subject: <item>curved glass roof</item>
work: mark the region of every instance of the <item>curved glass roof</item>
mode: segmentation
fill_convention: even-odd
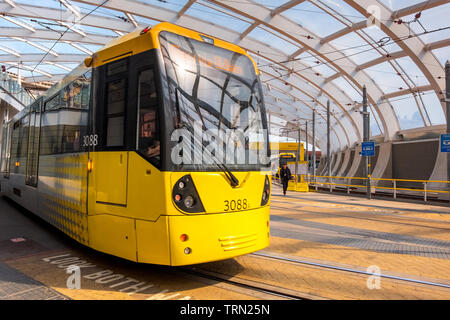
[[[0,63],[6,65],[11,73],[17,73],[19,66],[21,75],[27,82],[56,81],[93,52],[119,35],[163,21],[167,21],[211,35],[239,45],[250,53],[259,66],[273,135],[282,134],[282,128],[305,128],[305,121],[310,121],[315,109],[317,122],[316,144],[323,149],[326,138],[326,102],[331,101],[331,135],[333,151],[342,150],[362,140],[361,94],[363,86],[367,87],[371,116],[371,133],[388,141],[393,139],[398,131],[446,124],[442,100],[445,86],[444,64],[450,56],[450,26],[448,18],[450,3],[444,0],[180,0],[19,0],[1,0],[0,5]]]

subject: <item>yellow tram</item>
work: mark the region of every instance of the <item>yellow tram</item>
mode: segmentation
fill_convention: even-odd
[[[34,102],[8,121],[3,134],[0,184],[2,193],[81,243],[100,251],[137,262],[170,265],[184,265],[224,259],[264,249],[269,243],[270,163],[250,160],[249,143],[255,141],[267,147],[257,149],[259,158],[270,158],[266,116],[261,85],[256,64],[246,52],[237,46],[169,23],[161,23],[155,26],[134,32],[116,39],[94,54]],[[202,140],[213,133],[224,139],[229,149],[217,142],[214,150]],[[238,162],[238,149],[243,156]]]

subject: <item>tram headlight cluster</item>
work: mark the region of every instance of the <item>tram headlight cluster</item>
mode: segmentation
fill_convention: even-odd
[[[173,189],[173,199],[176,206],[183,211],[189,213],[197,213],[205,211],[192,179],[191,175],[185,175],[176,182]]]
[[[263,191],[262,195],[261,206],[263,206],[267,204],[270,197],[270,182],[268,177],[266,174],[264,185]]]

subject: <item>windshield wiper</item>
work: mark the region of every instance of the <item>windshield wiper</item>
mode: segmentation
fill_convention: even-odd
[[[214,163],[218,168],[222,170],[222,171],[230,182],[230,184],[233,188],[239,186],[240,182],[239,181],[236,177],[229,169],[226,165],[222,163],[222,164],[218,161],[217,157],[210,152],[210,154],[214,161]],[[192,130],[193,132],[193,129],[191,125],[187,123],[180,120],[180,124],[181,128],[183,126],[188,128]],[[195,140],[197,138],[193,134],[194,140],[194,143],[199,142]],[[203,146],[203,142],[199,144]]]
[[[220,164],[216,162],[216,165],[220,168],[221,168],[229,180],[232,187],[236,187],[239,186],[239,181],[236,177],[224,164]],[[214,158],[215,160],[215,156],[213,156]]]

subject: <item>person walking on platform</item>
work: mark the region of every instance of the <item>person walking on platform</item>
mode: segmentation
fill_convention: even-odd
[[[288,168],[286,164],[284,164],[281,169],[280,172],[280,177],[283,187],[283,194],[286,195],[287,187],[288,187],[288,183],[291,177],[291,173],[289,168]]]

